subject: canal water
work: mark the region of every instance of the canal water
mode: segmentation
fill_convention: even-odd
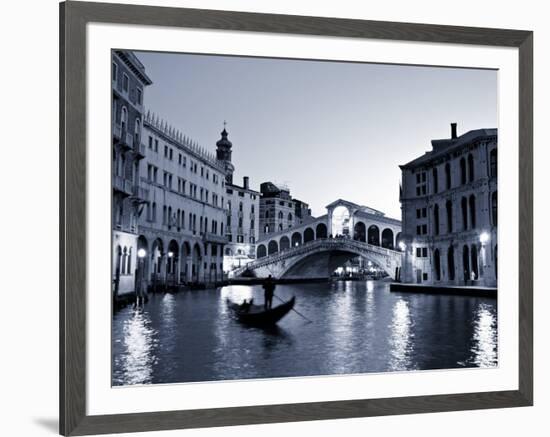
[[[113,323],[113,385],[146,384],[279,377],[475,367],[492,367],[497,365],[497,301],[493,299],[457,296],[399,293],[389,292],[389,283],[382,281],[340,281],[331,283],[277,285],[275,295],[284,300],[296,295],[295,309],[314,321],[310,323],[294,312],[288,314],[275,329],[267,330],[243,326],[233,319],[226,303],[227,298],[237,302],[254,297],[256,303],[263,303],[262,286],[228,286],[216,289],[152,295],[143,309],[127,307],[115,313]]]

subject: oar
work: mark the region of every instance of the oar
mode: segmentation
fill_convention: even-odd
[[[308,318],[304,315],[293,308],[292,309],[292,310],[305,319],[310,323],[313,323],[313,321]],[[281,302],[285,303],[285,301],[278,296],[274,294],[274,298],[275,297],[281,301]]]

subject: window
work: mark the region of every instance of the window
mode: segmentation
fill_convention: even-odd
[[[498,226],[498,204],[497,206],[498,198],[497,191],[496,191],[492,193],[491,198],[492,221],[494,226]]]
[[[283,212],[281,211],[280,212],[279,210],[278,217],[281,221],[283,218]]]
[[[434,209],[434,233],[435,235],[439,235],[439,226],[440,228],[439,221],[439,205],[437,204],[435,204]]]
[[[467,204],[468,202],[466,197],[462,197],[461,202],[462,223],[462,229],[467,231],[468,227],[468,219]]]
[[[497,150],[496,148],[490,151],[490,176],[493,177],[497,178]]]
[[[129,78],[127,74],[123,73],[123,81],[122,86],[123,84],[123,90],[124,92],[128,92],[129,90]]]
[[[427,193],[426,180],[426,172],[416,173],[416,180],[417,184],[416,191],[417,196],[424,195],[428,194]]]
[[[241,202],[239,202],[239,211],[242,212],[243,210],[243,203]]]
[[[461,183],[462,185],[466,184],[466,162],[464,158],[461,158],[460,161],[460,171]]]
[[[152,150],[153,148],[153,140],[152,136],[149,136],[148,139],[148,148]]]
[[[450,189],[452,184],[451,179],[451,170],[450,163],[447,163],[445,166],[445,171],[446,189],[448,190]]]
[[[155,139],[154,144],[154,151],[157,152],[158,152],[158,139]]]
[[[168,156],[168,146],[165,145],[164,148],[164,157],[167,158]]]
[[[476,202],[475,195],[472,194],[469,199],[469,203],[470,217],[471,228],[475,229],[476,227]]]
[[[446,203],[447,223],[447,232],[452,234],[453,230],[453,218],[452,203],[449,199]]]
[[[169,159],[172,160],[173,158],[173,149],[170,148],[169,151]]]
[[[468,157],[468,178],[469,182],[473,182],[474,180],[474,159],[472,154],[469,154]]]
[[[442,280],[441,279],[441,267],[440,254],[439,249],[436,249],[433,256],[434,260],[434,267],[436,279],[438,281]]]
[[[117,81],[118,73],[118,68],[117,64],[113,62],[112,65],[112,80],[116,82]]]
[[[432,171],[433,187],[433,192],[435,195],[438,191],[438,172],[437,168],[434,167]]]
[[[426,281],[428,280],[428,273],[423,273],[423,280]]]
[[[136,93],[137,99],[136,97],[137,103],[138,105],[142,105],[143,101],[143,94],[142,89],[138,88],[136,88]]]
[[[127,127],[128,115],[127,109],[124,105],[121,110],[121,128],[123,132],[125,131]]]

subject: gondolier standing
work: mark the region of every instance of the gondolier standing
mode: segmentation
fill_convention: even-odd
[[[266,280],[265,280],[263,285],[264,291],[264,307],[266,310],[271,309],[274,292],[275,288],[275,284],[271,275],[270,274]]]

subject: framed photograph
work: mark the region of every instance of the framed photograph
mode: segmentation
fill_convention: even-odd
[[[283,422],[524,406],[533,405],[532,207],[533,33],[525,30],[492,29],[68,1],[60,5],[60,136],[60,250],[60,434],[76,435]]]

